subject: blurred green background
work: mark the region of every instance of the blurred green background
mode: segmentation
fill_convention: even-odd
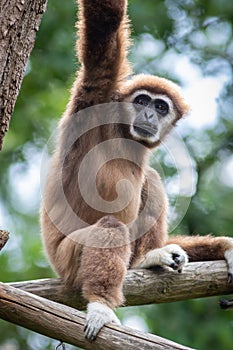
[[[179,83],[192,106],[190,116],[180,123],[176,131],[184,141],[190,156],[189,160],[192,176],[187,172],[185,185],[180,190],[179,179],[180,172],[185,175],[185,161],[176,162],[166,151],[166,146],[162,146],[152,159],[152,165],[159,166],[163,174],[171,205],[170,226],[173,233],[197,234],[233,235],[233,105],[232,90],[233,40],[232,26],[233,22],[233,6],[230,0],[178,0],[174,1],[130,0],[129,11],[132,22],[134,43],[129,57],[136,72],[145,72],[167,77]],[[40,191],[41,161],[44,147],[65,108],[77,66],[74,52],[76,7],[74,1],[61,1],[49,0],[48,9],[44,16],[28,66],[9,130],[4,142],[4,148],[0,155],[0,228],[8,229],[11,233],[10,240],[0,255],[1,280],[7,282],[50,277],[54,276],[44,256],[40,239],[38,216],[41,195]],[[139,329],[148,331],[194,348],[205,350],[233,349],[233,313],[221,311],[217,305],[220,297],[168,304],[126,308],[118,311],[123,323]],[[58,342],[0,320],[0,349],[5,350],[31,349],[36,350],[53,349]]]

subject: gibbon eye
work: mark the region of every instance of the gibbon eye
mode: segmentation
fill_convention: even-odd
[[[155,102],[155,108],[158,113],[163,116],[166,116],[167,115],[169,110],[169,106],[168,103],[161,99],[156,99]]]
[[[150,103],[151,99],[148,95],[142,94],[140,95],[139,95],[134,99],[133,103],[139,105],[146,106]]]

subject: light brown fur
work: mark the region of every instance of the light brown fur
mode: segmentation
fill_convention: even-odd
[[[127,0],[79,0],[79,38],[77,46],[77,54],[82,66],[72,89],[70,101],[59,126],[59,136],[56,151],[53,157],[44,194],[41,212],[41,223],[43,240],[49,258],[56,272],[68,283],[82,290],[84,297],[90,302],[99,301],[113,308],[123,303],[122,285],[127,268],[137,266],[137,262],[149,251],[163,246],[167,243],[176,243],[185,249],[192,260],[220,259],[224,257],[224,252],[232,246],[226,238],[196,237],[177,237],[168,239],[167,230],[167,199],[159,175],[146,165],[149,148],[157,146],[160,141],[142,148],[129,148],[124,140],[132,139],[126,125],[107,125],[93,128],[76,140],[76,133],[89,123],[84,118],[78,117],[76,113],[88,107],[108,102],[124,102],[135,90],[142,89],[167,95],[173,101],[176,117],[170,128],[187,112],[188,108],[176,85],[166,79],[144,75],[137,76],[127,80],[130,69],[126,56],[129,44],[128,31],[128,21],[126,13]],[[96,152],[95,157],[96,161],[87,165],[85,188],[91,185],[91,181],[96,165],[102,164],[107,152],[118,150],[127,156],[127,159],[118,158],[105,163],[97,173],[96,185],[101,198],[110,202],[117,198],[116,186],[119,181],[127,179],[133,186],[133,194],[125,184],[124,193],[126,200],[130,193],[132,198],[124,209],[117,211],[113,214],[93,208],[85,202],[79,189],[78,176],[82,161],[90,150],[103,142],[117,138],[122,140],[117,147],[108,148],[101,153]],[[58,184],[60,174],[66,202]],[[149,227],[145,234],[141,235],[145,230],[145,223]],[[70,141],[72,146],[67,150]],[[77,219],[73,216],[75,212]]]

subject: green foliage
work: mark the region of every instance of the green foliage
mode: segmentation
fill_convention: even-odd
[[[189,234],[205,234],[211,232],[216,235],[224,234],[232,235],[233,219],[232,211],[233,195],[233,160],[232,75],[233,37],[232,33],[233,15],[233,7],[230,1],[210,0],[201,1],[185,0],[170,1],[130,0],[129,11],[132,22],[135,43],[130,57],[136,72],[143,71],[168,77],[187,87],[188,83],[192,84],[193,72],[197,72],[202,78],[211,77],[219,81],[224,77],[217,103],[218,109],[216,118],[211,124],[197,128],[194,120],[191,126],[184,120],[180,130],[182,134],[189,152],[195,181],[192,193],[192,201],[182,222],[174,231]],[[39,174],[45,172],[39,166],[45,144],[64,109],[69,97],[69,89],[72,83],[77,65],[74,52],[75,40],[75,4],[71,1],[62,2],[50,0],[28,66],[9,131],[4,143],[4,149],[0,156],[0,225],[12,232],[10,240],[0,256],[1,281],[12,281],[51,277],[53,274],[44,256],[39,233],[38,215],[40,198]],[[232,313],[220,311],[215,297],[210,299],[119,310],[120,317],[126,322],[135,315],[144,320],[144,327],[153,333],[198,349],[219,349],[230,350],[232,346]],[[12,344],[12,349],[50,349],[57,343],[34,333],[1,321],[0,346],[2,350],[7,343]],[[152,162],[155,167],[157,162],[162,167],[172,206],[178,194],[171,191],[169,186],[176,183],[177,175],[176,165],[168,159],[166,152],[162,149],[157,152]],[[179,62],[183,62],[180,71],[176,72]],[[187,70],[184,63],[188,61],[189,65]],[[206,97],[211,92],[206,90]]]

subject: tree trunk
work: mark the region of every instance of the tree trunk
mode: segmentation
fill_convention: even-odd
[[[4,136],[8,130],[10,121],[14,108],[26,67],[28,59],[35,42],[36,32],[38,31],[42,16],[45,11],[47,3],[47,0],[0,0],[0,149],[1,151]]]

